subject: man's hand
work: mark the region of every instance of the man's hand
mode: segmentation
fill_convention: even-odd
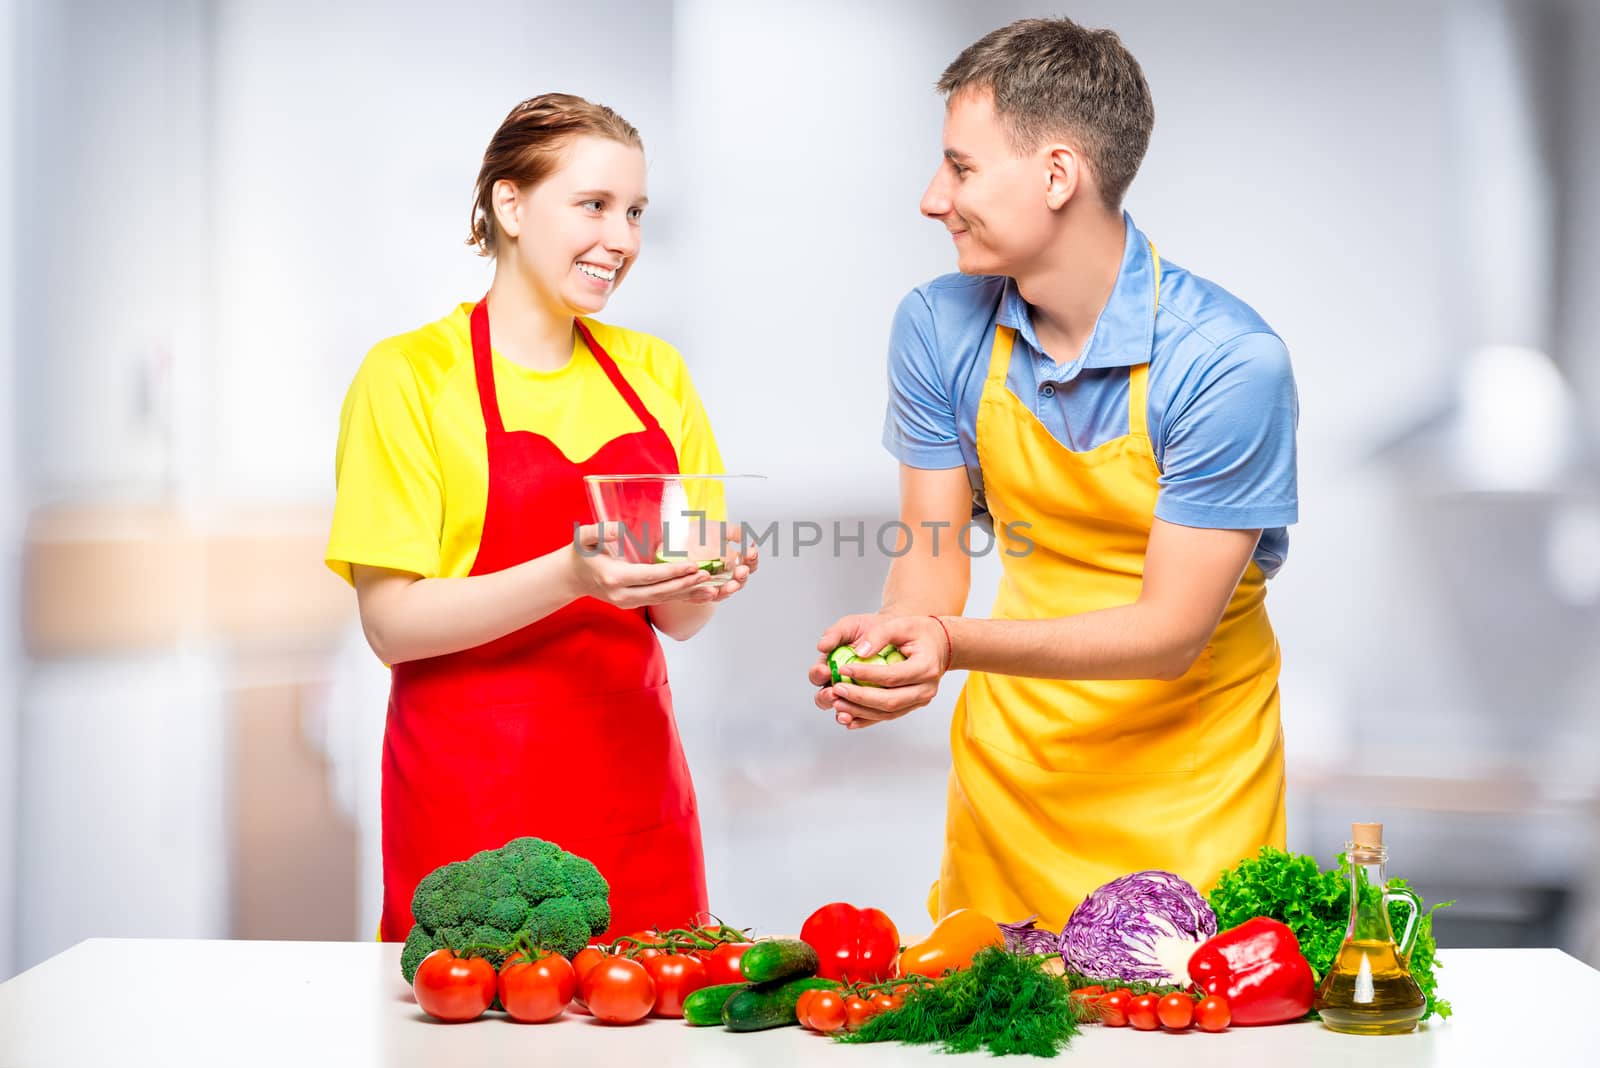
[[[820,688],[813,699],[819,709],[834,711],[837,722],[852,730],[900,717],[931,702],[937,693],[940,680],[949,667],[949,648],[944,627],[932,616],[855,615],[844,617],[826,630],[818,643],[819,659],[808,672],[809,681]],[[850,644],[858,656],[870,656],[892,643],[907,659],[893,664],[851,662],[846,671],[858,684],[832,684],[827,655],[840,645]]]

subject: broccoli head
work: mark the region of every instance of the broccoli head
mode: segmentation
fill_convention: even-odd
[[[414,978],[417,967],[428,953],[447,944],[457,948],[478,944],[505,945],[523,931],[537,944],[542,944],[571,957],[610,925],[609,886],[592,863],[540,838],[516,838],[499,849],[481,851],[468,859],[444,864],[420,880],[413,896],[412,911],[416,922],[402,951],[401,970],[408,985]]]

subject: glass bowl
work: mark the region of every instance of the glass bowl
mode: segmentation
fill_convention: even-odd
[[[583,476],[589,500],[606,536],[615,536],[603,543],[612,554],[635,564],[693,560],[711,575],[708,585],[718,586],[729,580],[743,543],[743,527],[729,512],[752,485],[766,478],[758,474],[631,474]]]

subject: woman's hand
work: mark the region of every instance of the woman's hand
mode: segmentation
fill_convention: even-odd
[[[851,730],[898,718],[928,704],[937,693],[939,681],[949,668],[950,651],[944,626],[932,616],[855,615],[845,617],[827,629],[817,644],[821,655],[808,674],[809,681],[820,688],[813,700],[819,709],[834,711],[837,722]],[[892,643],[907,659],[893,664],[851,662],[845,670],[858,684],[832,684],[827,655],[842,644],[851,644],[858,656],[870,656]]]
[[[759,566],[759,550],[754,544],[743,547],[743,536],[730,534],[726,540],[731,549],[723,558],[724,564],[730,576],[727,581],[717,586],[710,586],[693,590],[687,599],[694,604],[719,604],[731,597],[746,585]]]
[[[636,564],[620,559],[601,546],[601,531],[599,525],[586,525],[578,528],[570,557],[570,573],[576,595],[593,597],[620,608],[632,609],[692,598],[711,577],[693,562],[686,561],[657,564]],[[608,544],[618,541],[614,530],[604,537]]]

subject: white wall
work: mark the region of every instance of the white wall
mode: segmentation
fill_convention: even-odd
[[[14,199],[16,87],[17,5],[15,0],[0,0],[0,161],[0,250],[0,338],[0,426],[7,428],[0,436],[0,606],[17,604],[19,569],[18,549],[23,515],[16,462],[18,405],[16,388],[15,297],[16,250],[13,227],[16,204]],[[17,611],[7,611],[0,618],[0,978],[14,972],[16,865],[17,763],[17,672],[21,654]]]
[[[216,387],[215,484],[220,500],[332,499],[333,446],[342,394],[371,344],[436,319],[487,289],[491,268],[464,245],[474,180],[488,139],[513,104],[543,91],[572,91],[612,106],[642,130],[651,164],[652,202],[645,256],[611,313],[626,322],[651,323],[671,309],[672,189],[660,173],[672,156],[673,131],[668,38],[672,6],[602,2],[582,5],[483,0],[452,5],[447,16],[433,3],[352,4],[237,0],[220,4],[216,38],[214,188],[219,198],[215,246]]]

